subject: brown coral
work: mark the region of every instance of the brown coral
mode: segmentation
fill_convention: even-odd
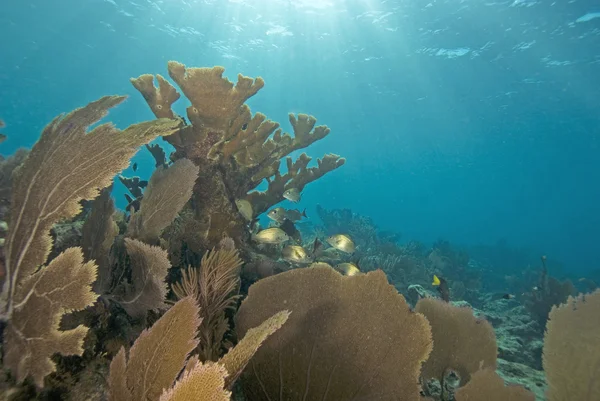
[[[82,265],[81,250],[77,248],[66,251],[47,266],[39,268],[45,263],[51,248],[50,228],[60,220],[74,217],[80,210],[80,199],[95,199],[101,189],[110,185],[115,174],[126,167],[138,148],[159,136],[172,134],[179,126],[178,121],[164,119],[133,125],[122,131],[109,124],[98,125],[89,134],[86,129],[106,115],[108,109],[122,102],[125,97],[110,96],[102,98],[68,114],[57,117],[45,128],[23,164],[13,175],[11,202],[11,218],[5,247],[6,277],[0,299],[0,317],[9,321],[4,346],[15,356],[6,359],[6,365],[13,370],[19,382],[31,373],[36,384],[41,386],[44,376],[55,369],[49,357],[56,352],[69,354],[81,352],[81,342],[87,330],[82,327],[66,331],[58,331],[57,326],[63,312],[85,308],[95,297],[88,287],[95,278],[95,266],[91,264]]]
[[[569,297],[566,304],[552,308],[546,330],[543,353],[543,363],[548,383],[547,397],[548,401],[593,401],[600,400],[600,289],[593,293],[576,297]]]
[[[117,225],[113,218],[115,211],[114,203],[111,197],[111,186],[101,191],[101,195],[93,201],[92,210],[83,225],[82,230],[82,249],[87,260],[94,260],[98,266],[98,276],[93,288],[95,292],[100,294],[105,293],[109,290],[110,278],[110,262],[109,253],[115,238],[118,234],[119,230]]]
[[[64,313],[85,308],[93,303],[98,295],[91,291],[91,284],[95,281],[96,267],[93,262],[84,263],[81,248],[70,248],[59,255],[35,275],[21,283],[14,299],[24,300],[17,304],[4,334],[4,365],[10,368],[19,382],[31,375],[38,387],[42,387],[44,377],[55,369],[54,364],[49,358],[56,352],[66,355],[79,354],[83,351],[83,341],[88,329],[82,325],[67,331],[59,330],[60,318]]]
[[[163,401],[193,400],[202,401],[229,400],[230,393],[225,387],[233,383],[261,343],[284,324],[289,314],[286,310],[275,314],[249,333],[250,337],[241,341],[231,352],[232,356],[216,364],[210,362],[203,364],[195,357],[187,358],[190,352],[197,346],[196,329],[200,323],[198,307],[191,296],[179,301],[156,322],[149,330],[145,330],[135,342],[127,357],[124,347],[120,350],[111,363],[109,381],[109,401],[155,401],[159,399]],[[183,369],[183,376],[171,387]]]
[[[285,175],[278,172],[281,160],[292,152],[306,147],[328,135],[330,130],[324,126],[315,126],[316,118],[302,114],[289,117],[295,136],[283,133],[278,124],[258,113],[253,116],[245,102],[263,87],[264,82],[261,78],[253,79],[239,75],[235,85],[222,76],[224,71],[223,67],[205,68],[189,68],[172,60],[168,65],[169,74],[192,104],[187,109],[187,116],[191,123],[173,136],[166,139],[176,148],[171,159],[188,158],[200,167],[200,177],[194,191],[193,202],[197,221],[206,228],[205,247],[209,248],[217,244],[224,233],[239,242],[245,238],[247,231],[234,203],[236,199],[246,198],[252,202],[257,215],[283,199],[282,193],[287,189],[294,187],[299,189],[344,164],[344,159],[334,155],[327,155],[314,167],[308,167],[309,157],[303,154],[295,163],[289,157],[287,163],[290,167]],[[132,80],[157,116],[172,115],[171,101],[166,102],[161,99],[175,99],[176,89],[158,75],[159,88],[151,87],[149,75]],[[260,184],[264,178],[270,182],[266,192],[247,195]]]
[[[457,372],[463,385],[468,382],[472,374],[482,368],[490,368],[495,369],[496,365],[497,350],[495,334],[491,325],[486,320],[475,317],[471,309],[458,307],[434,298],[426,298],[418,301],[415,310],[425,315],[431,326],[434,346],[430,356],[423,366],[421,375],[426,379],[437,379],[442,381],[449,370]]]
[[[145,317],[147,311],[161,309],[165,307],[164,301],[167,293],[167,285],[165,280],[168,270],[171,266],[169,261],[167,252],[160,247],[148,245],[140,241],[126,238],[125,243],[132,270],[131,283],[122,283],[110,297],[117,301],[127,312],[131,316],[138,319]]]
[[[176,217],[180,211],[189,200],[196,180],[198,176],[198,167],[186,159],[180,159],[168,168],[160,167],[152,174],[140,205],[140,210],[132,215],[128,226],[127,235],[131,237],[150,243],[157,242],[159,235]]]
[[[382,270],[363,275],[346,277],[327,267],[315,267],[308,269],[296,269],[261,280],[250,287],[249,294],[240,307],[236,320],[240,336],[278,310],[290,308],[291,314],[286,324],[265,342],[247,367],[243,382],[247,396],[254,400],[284,399],[289,401],[300,400],[340,401],[353,399],[384,400],[419,400],[418,380],[420,367],[432,348],[428,321],[420,314],[412,312],[402,296],[388,282]]]
[[[277,313],[257,327],[250,329],[239,343],[218,361],[226,368],[229,373],[227,378],[225,387],[230,388],[237,379],[258,349],[266,339],[282,327],[288,319],[290,315],[289,311],[285,310]]]

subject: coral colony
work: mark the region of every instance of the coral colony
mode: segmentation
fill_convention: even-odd
[[[548,276],[545,257],[540,282],[520,294],[485,292],[482,277],[472,270],[469,255],[440,240],[431,250],[413,241],[401,246],[394,234],[381,233],[370,220],[346,210],[317,209],[322,225],[315,225],[306,210],[281,207],[300,202],[305,186],[346,163],[342,157],[329,153],[310,167],[311,158],[302,152],[294,161],[289,155],[327,136],[331,131],[306,114],[289,115],[292,136],[262,114],[252,114],[245,102],[263,87],[264,81],[239,75],[235,85],[223,77],[224,68],[189,68],[177,62],[168,62],[168,75],[191,104],[183,117],[171,109],[181,95],[176,87],[160,75],[144,75],[131,80],[157,118],[119,130],[108,122],[89,129],[125,98],[109,95],[51,121],[30,151],[21,150],[0,162],[0,255],[2,356],[1,399],[150,401],[207,400],[390,400],[536,400],[600,400],[600,291],[590,284],[590,294],[575,296],[575,286]],[[143,144],[154,155],[156,169],[148,180],[120,175]],[[128,188],[126,211],[117,211],[110,194],[115,178]],[[152,141],[161,136],[175,148],[170,155]],[[260,216],[268,216],[270,225],[261,227]]]

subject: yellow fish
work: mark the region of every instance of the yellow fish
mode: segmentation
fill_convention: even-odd
[[[300,263],[312,263],[306,251],[303,247],[296,245],[288,245],[283,248],[282,253],[283,258],[291,262]]]
[[[440,279],[436,276],[438,275],[434,275],[433,278],[433,280],[432,285],[435,286],[439,286],[441,283]]]
[[[337,265],[336,264],[335,269],[339,271],[343,274],[347,276],[354,276],[361,273],[360,272],[360,271],[356,265],[352,263],[341,263]]]
[[[276,227],[272,227],[261,231],[256,234],[252,237],[256,242],[270,244],[279,244],[287,241],[291,238],[281,229]]]
[[[237,199],[235,202],[239,212],[247,221],[252,221],[253,219],[253,209],[251,204],[249,201],[242,199]]]
[[[350,237],[344,234],[336,234],[338,235],[333,235],[327,238],[327,242],[334,248],[339,250],[343,252],[351,254],[355,252],[355,245],[353,241],[352,241]]]

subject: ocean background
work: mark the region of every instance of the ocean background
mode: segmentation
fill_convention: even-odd
[[[224,66],[226,75],[235,82],[237,74],[263,77],[267,84],[249,103],[254,112],[261,111],[289,131],[288,112],[311,114],[331,128],[332,134],[307,150],[315,158],[331,152],[346,156],[348,164],[305,188],[301,205],[314,220],[317,203],[327,208],[347,208],[373,219],[381,229],[401,232],[403,242],[414,239],[430,243],[441,237],[459,245],[497,244],[528,249],[528,255],[543,255],[564,265],[553,275],[580,277],[600,267],[600,4],[590,1],[517,1],[233,0],[135,0],[4,0],[0,8],[0,118],[6,122],[8,140],[1,145],[0,152],[6,156],[21,146],[31,147],[46,124],[54,117],[108,94],[131,94],[129,101],[111,112],[108,118],[120,127],[154,118],[140,94],[131,85],[128,79],[146,73],[167,75],[167,61],[176,60],[190,66]],[[134,157],[139,166],[137,174],[149,178],[154,162],[146,150]],[[123,208],[125,188],[116,183],[115,196]],[[187,104],[183,97],[174,108],[182,114]],[[526,266],[497,266],[511,271]]]

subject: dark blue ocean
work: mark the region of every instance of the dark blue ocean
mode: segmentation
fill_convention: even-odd
[[[345,208],[372,218],[381,229],[400,232],[403,240],[417,240],[429,243],[441,238],[468,247],[484,244],[524,250],[536,260],[543,254],[564,267],[552,274],[576,278],[600,268],[600,4],[590,1],[509,0],[505,1],[247,0],[3,0],[0,9],[0,118],[5,121],[8,140],[0,146],[2,155],[35,143],[43,127],[54,117],[108,94],[128,94],[129,101],[112,111],[108,118],[120,127],[154,118],[140,94],[132,87],[128,79],[146,73],[167,75],[167,61],[176,60],[190,66],[225,66],[225,74],[234,82],[238,73],[264,77],[267,86],[248,102],[254,111],[261,111],[288,130],[287,113],[309,113],[332,129],[331,135],[311,146],[307,153],[316,158],[331,152],[347,157],[346,165],[305,189],[302,202],[310,218],[317,219],[314,207]],[[137,154],[138,174],[147,179],[154,167],[149,152]],[[124,187],[117,183],[113,191],[122,208]],[[186,99],[182,99],[175,105],[183,115]]]

